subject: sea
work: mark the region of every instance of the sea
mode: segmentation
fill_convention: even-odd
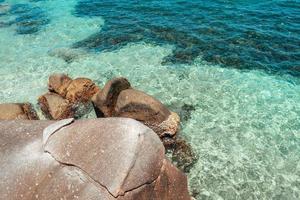
[[[300,200],[300,0],[135,0],[0,0],[0,102],[30,102],[37,107],[37,97],[47,91],[47,79],[51,73],[66,73],[72,77],[88,77],[102,87],[111,78],[121,76],[126,77],[134,87],[156,97],[170,109],[179,113],[182,121],[180,135],[186,139],[197,155],[198,159],[187,175],[191,194],[198,200],[244,200],[253,199]]]

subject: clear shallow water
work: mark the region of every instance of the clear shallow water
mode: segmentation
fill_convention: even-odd
[[[180,9],[167,1],[159,6],[154,0],[144,6],[145,12],[136,4],[119,1],[113,4],[106,1],[66,1],[56,0],[48,1],[8,0],[1,4],[18,7],[17,11],[7,13],[4,7],[0,7],[0,59],[0,102],[21,102],[28,101],[35,103],[38,96],[46,91],[46,84],[49,74],[56,72],[65,72],[74,77],[81,76],[89,77],[101,85],[114,76],[126,76],[134,86],[157,97],[171,108],[178,111],[185,104],[193,107],[190,117],[183,122],[182,133],[192,145],[199,156],[199,160],[188,175],[191,189],[197,195],[197,199],[300,199],[300,87],[297,69],[299,65],[299,18],[300,8],[298,1],[267,1],[263,4],[252,1],[240,2],[214,1],[214,3],[200,1],[192,6],[182,1]],[[237,57],[241,62],[220,62],[231,56]],[[282,21],[284,30],[275,31],[273,26]],[[253,30],[257,34],[252,37],[243,37],[245,32]],[[204,29],[198,32],[191,30],[197,16],[200,21],[195,26],[195,30]],[[186,8],[193,8],[184,16],[178,17]],[[229,42],[231,37],[236,36],[239,44]],[[35,21],[28,27],[28,23],[14,23],[19,18],[18,22]],[[195,53],[189,54],[186,46],[191,47]],[[27,6],[16,6],[23,2]],[[260,49],[256,46],[262,45],[266,48]],[[220,34],[215,33],[215,29],[220,30]],[[222,50],[214,47],[222,45]],[[217,59],[208,57],[217,55]],[[96,2],[98,7],[91,7]],[[150,35],[144,29],[149,29]],[[162,27],[168,29],[163,32]],[[282,58],[278,54],[287,56]]]

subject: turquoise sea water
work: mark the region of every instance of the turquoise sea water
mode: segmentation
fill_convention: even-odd
[[[191,190],[198,199],[300,199],[300,32],[300,1],[267,0],[263,2],[255,1],[156,1],[44,0],[0,0],[0,102],[20,102],[29,101],[35,104],[38,96],[46,91],[47,76],[55,72],[64,72],[73,77],[84,76],[92,79],[102,86],[109,79],[116,76],[126,76],[134,86],[158,98],[170,108],[184,114],[181,133],[191,144],[200,158],[188,174]]]

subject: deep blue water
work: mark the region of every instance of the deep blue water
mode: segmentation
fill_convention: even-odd
[[[84,47],[101,51],[106,50],[110,51],[132,42],[144,41],[157,44],[169,44],[174,45],[173,54],[165,59],[165,63],[190,63],[200,55],[207,61],[226,66],[247,69],[260,68],[270,72],[280,73],[284,72],[299,76],[300,72],[300,1],[273,0],[257,1],[218,1],[197,0],[193,1],[171,0],[160,1],[156,0],[146,1],[136,1],[120,0],[116,1],[104,0],[79,0],[74,15],[84,17],[102,16],[105,20],[105,27],[98,33],[91,36],[86,39],[75,44],[76,47]]]
[[[173,54],[164,59],[163,63],[192,63],[196,57],[200,56],[206,61],[228,67],[233,67],[241,69],[262,69],[272,73],[288,73],[296,76],[300,76],[300,1],[275,0],[257,1],[215,1],[197,0],[193,1],[171,0],[160,1],[156,0],[142,1],[138,0],[134,1],[122,0],[115,1],[109,0],[78,0],[73,15],[80,17],[91,17],[100,16],[104,18],[105,26],[98,32],[81,41],[76,42],[73,46],[99,51],[112,51],[130,43],[141,41],[161,45],[169,44],[174,46]],[[39,7],[32,4],[36,2],[42,2],[48,0],[32,0],[27,3],[14,4],[9,13],[16,16],[14,21],[0,22],[0,27],[13,24],[17,24],[16,32],[20,34],[30,34],[38,32],[41,28],[49,23],[47,13]]]

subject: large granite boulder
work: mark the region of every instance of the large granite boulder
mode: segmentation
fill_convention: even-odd
[[[12,120],[16,119],[31,120],[37,120],[39,119],[33,107],[30,103],[3,103],[5,104],[0,104],[0,120]]]
[[[114,112],[114,109],[119,95],[121,91],[131,88],[131,86],[129,82],[126,78],[120,77],[119,78],[115,78],[107,82],[101,91],[98,92],[92,99],[94,106],[95,109],[98,117],[109,117],[113,116]]]
[[[49,121],[0,121],[0,163],[1,167],[0,180],[0,190],[1,198],[13,200],[22,199],[48,199],[75,199],[112,200],[116,199],[127,200],[162,200],[186,200],[190,199],[187,188],[187,181],[186,176],[171,164],[164,156],[164,147],[155,133],[150,129],[135,120],[124,118],[106,118],[104,119],[95,119],[74,121],[70,119],[62,120],[57,122]]]
[[[46,93],[38,98],[38,101],[42,111],[43,111],[44,116],[48,119],[55,120],[65,119],[67,118],[74,117],[75,113],[73,106],[69,101],[63,98],[59,95],[55,93]]]

